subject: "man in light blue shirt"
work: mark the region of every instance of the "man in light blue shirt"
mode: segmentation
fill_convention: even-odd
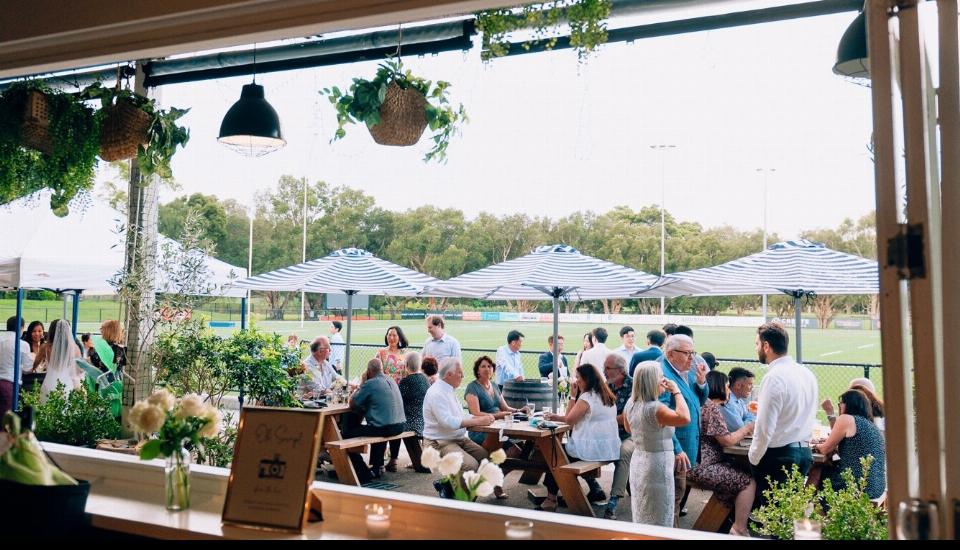
[[[638,351],[635,345],[635,340],[636,336],[635,331],[632,326],[624,326],[620,329],[619,333],[622,343],[614,352],[622,356],[628,365],[634,354]]]
[[[748,422],[754,422],[756,417],[748,409],[749,398],[753,388],[754,374],[746,369],[735,366],[728,374],[730,391],[729,399],[720,408],[728,428],[732,432],[741,428]]]
[[[426,322],[426,327],[430,337],[426,341],[422,350],[423,357],[432,357],[437,360],[438,364],[445,358],[450,357],[454,358],[462,362],[462,356],[460,344],[457,340],[450,335],[445,333],[445,326],[443,318],[438,315],[432,315],[427,317]]]
[[[515,330],[511,330],[507,336],[507,345],[498,347],[496,357],[496,383],[502,388],[507,381],[513,380],[519,382],[524,381],[522,358],[520,353],[520,349],[522,345],[523,334]]]

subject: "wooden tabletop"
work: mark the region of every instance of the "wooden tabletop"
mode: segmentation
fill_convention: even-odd
[[[738,445],[724,447],[724,453],[732,456],[747,457],[750,448]],[[813,462],[817,464],[828,464],[832,463],[832,460],[820,453],[813,453]]]
[[[486,433],[494,433],[499,434],[502,428],[504,435],[512,437],[531,439],[546,437],[550,437],[556,434],[562,434],[570,431],[571,427],[567,424],[559,423],[556,429],[552,430],[538,428],[530,425],[528,421],[516,421],[498,420],[487,426],[480,426],[470,427],[468,431]]]

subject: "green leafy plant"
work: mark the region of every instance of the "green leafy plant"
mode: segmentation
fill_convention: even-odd
[[[96,392],[89,392],[79,389],[66,393],[64,384],[58,383],[57,388],[48,394],[46,401],[41,401],[40,385],[23,395],[23,407],[30,406],[34,407],[35,433],[39,440],[77,446],[94,446],[99,439],[118,439],[121,435],[121,426],[112,414],[109,400],[101,396]]]
[[[394,83],[402,89],[414,89],[426,98],[425,116],[428,126],[435,133],[431,138],[433,146],[424,156],[424,162],[432,160],[444,161],[449,143],[454,134],[459,132],[459,124],[468,122],[466,112],[462,104],[455,109],[449,102],[448,93],[450,83],[443,81],[432,82],[413,75],[410,70],[404,71],[400,60],[391,58],[379,65],[375,77],[371,80],[354,78],[348,90],[344,91],[337,87],[325,88],[319,93],[328,96],[329,101],[336,107],[338,126],[332,142],[346,136],[345,124],[362,122],[370,128],[380,123],[381,119],[380,111],[389,86]]]
[[[220,467],[229,467],[232,461],[237,435],[237,428],[232,421],[233,417],[231,413],[224,413],[223,429],[214,437],[201,437],[195,450],[197,463]]]
[[[155,383],[169,388],[177,395],[192,393],[207,395],[212,402],[217,403],[230,386],[230,379],[221,355],[224,341],[205,325],[204,321],[199,319],[192,319],[169,325],[169,329],[161,332],[156,339],[152,351],[151,361],[155,369]]]
[[[294,397],[295,380],[288,376],[287,370],[300,363],[299,350],[287,348],[279,335],[261,333],[252,327],[238,332],[224,342],[222,355],[232,386],[243,390],[246,395],[268,406],[298,407],[300,402]]]
[[[177,146],[184,147],[189,140],[189,129],[177,125],[176,121],[191,110],[174,108],[162,109],[153,100],[126,89],[107,88],[98,82],[86,88],[81,95],[88,99],[99,99],[104,108],[118,101],[125,101],[149,115],[152,119],[147,132],[147,145],[138,147],[137,160],[142,174],[147,176],[155,174],[163,179],[172,179],[170,161],[175,153]]]
[[[543,43],[546,49],[551,49],[556,45],[558,28],[561,24],[566,23],[570,31],[570,44],[576,50],[579,62],[584,62],[595,49],[606,42],[608,38],[606,28],[612,5],[611,0],[560,0],[556,1],[528,4],[516,7],[482,11],[476,14],[478,28],[482,33],[482,58],[486,60],[508,54],[507,35],[513,32],[530,29],[535,37],[523,43],[524,49],[529,49],[533,45]]]
[[[68,204],[79,192],[91,190],[94,182],[94,170],[99,149],[99,121],[80,97],[52,89],[37,80],[14,83],[0,95],[0,205],[45,188],[53,190],[49,205],[58,216],[65,216],[68,212]],[[24,147],[21,124],[28,96],[31,91],[40,91],[46,95],[50,111],[48,131],[51,142],[51,151],[47,154]]]
[[[825,539],[832,540],[886,540],[888,536],[887,514],[884,510],[874,504],[866,493],[867,475],[875,458],[870,455],[860,459],[863,476],[856,480],[851,469],[844,470],[841,474],[845,486],[838,490],[834,489],[830,480],[825,480],[820,494],[826,511],[823,520],[822,534]]]
[[[771,482],[769,488],[762,493],[766,503],[754,512],[753,516],[759,524],[754,523],[753,528],[762,535],[773,536],[782,540],[792,540],[794,533],[794,521],[807,517],[807,509],[811,504],[816,502],[816,487],[806,484],[806,476],[801,473],[797,465],[793,464],[786,480],[782,482]]]

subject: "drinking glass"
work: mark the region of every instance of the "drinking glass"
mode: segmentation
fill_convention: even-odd
[[[898,538],[902,540],[935,540],[939,538],[939,528],[938,507],[936,503],[923,501],[919,499],[914,499],[899,503],[898,511],[897,532]]]

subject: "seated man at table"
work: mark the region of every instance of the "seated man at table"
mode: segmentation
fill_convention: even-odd
[[[345,415],[343,437],[348,438],[367,436],[392,436],[401,434],[404,430],[406,420],[400,390],[392,377],[384,376],[382,362],[377,358],[373,358],[368,363],[362,384],[349,401],[351,412]],[[370,453],[370,469],[367,468],[359,454],[350,453],[350,457],[357,471],[359,480],[363,483],[368,482],[371,477],[375,479],[382,475],[386,443],[372,443]],[[360,424],[365,419],[367,424]]]
[[[318,397],[325,391],[331,387],[333,382],[338,375],[333,365],[329,360],[331,350],[331,346],[329,340],[326,336],[319,336],[311,343],[310,347],[311,355],[308,356],[301,362],[306,369],[310,379],[309,390],[307,393],[312,393],[314,397]]]
[[[471,470],[476,470],[482,460],[488,457],[488,452],[467,437],[467,428],[477,426],[488,426],[494,422],[494,416],[487,414],[473,416],[465,413],[455,391],[461,385],[464,375],[460,359],[453,357],[442,358],[437,382],[431,385],[424,398],[423,410],[424,428],[424,444],[437,450],[442,457],[457,451],[463,457],[460,473]],[[443,498],[452,498],[453,494],[452,489],[438,480],[433,484]]]
[[[620,442],[620,458],[615,463],[615,468],[610,497],[604,511],[603,517],[607,519],[616,519],[616,510],[619,499],[626,496],[626,490],[629,479],[630,464],[634,453],[635,444],[624,425],[624,409],[632,394],[633,380],[627,373],[627,361],[621,354],[612,354],[607,356],[604,366],[608,386],[616,398],[616,417]]]
[[[749,398],[753,388],[754,374],[748,370],[740,367],[735,367],[730,370],[728,376],[730,393],[728,398],[724,404],[719,407],[729,431],[734,432],[742,428],[746,423],[755,421],[756,417],[748,409]]]

